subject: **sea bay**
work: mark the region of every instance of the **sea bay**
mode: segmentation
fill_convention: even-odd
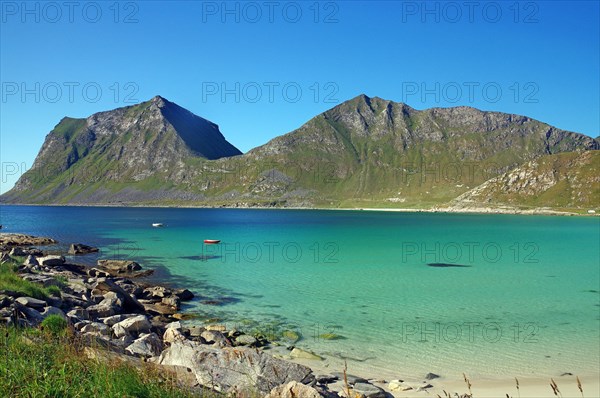
[[[600,372],[600,286],[600,218],[579,217],[305,210],[209,209],[1,206],[0,221],[6,231],[54,237],[63,245],[79,242],[100,247],[100,254],[69,259],[90,264],[98,258],[130,258],[156,271],[153,279],[186,287],[198,295],[185,309],[236,327],[279,333],[289,329],[302,337],[295,345],[322,355],[332,371],[340,369],[345,359],[349,369],[371,370],[372,374],[420,376],[429,371],[457,378],[463,371],[475,377],[553,376],[567,371],[575,374]],[[221,239],[219,245],[204,245],[203,239]],[[164,223],[164,228],[152,228],[154,222]]]

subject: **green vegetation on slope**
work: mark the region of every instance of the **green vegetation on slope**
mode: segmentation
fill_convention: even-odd
[[[543,155],[600,148],[600,144],[587,136],[558,129],[527,117],[494,112],[483,112],[470,107],[436,108],[419,111],[404,104],[359,95],[315,117],[293,132],[278,137],[244,155],[211,160],[197,154],[207,143],[199,138],[204,128],[218,133],[216,126],[159,97],[135,106],[99,113],[86,120],[65,118],[49,135],[36,161],[37,167],[25,173],[13,190],[2,197],[4,201],[20,203],[245,206],[399,207],[422,208],[443,205],[494,177]],[[219,139],[212,144],[211,150],[222,147],[226,141]]]
[[[543,156],[514,169],[496,178],[490,180],[478,187],[456,199],[455,204],[466,206],[490,206],[490,204],[505,205],[526,208],[543,207],[573,211],[593,209],[600,213],[600,151],[586,151],[584,152],[569,152]]]
[[[0,348],[2,355],[0,362],[0,396],[17,398],[26,397],[59,397],[63,398],[88,397],[118,398],[129,397],[165,397],[182,398],[198,396],[178,385],[174,377],[168,373],[141,362],[136,366],[116,359],[108,360],[88,359],[85,346],[67,330],[61,334],[59,322],[46,322],[46,327],[41,330],[33,329],[17,329],[10,327],[0,326]]]
[[[19,294],[40,299],[44,299],[60,293],[60,291],[57,286],[42,287],[41,285],[25,280],[18,276],[16,272],[19,263],[13,259],[13,261],[7,262],[0,264],[0,291],[6,291],[19,293]]]

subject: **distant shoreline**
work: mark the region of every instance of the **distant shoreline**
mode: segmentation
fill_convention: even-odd
[[[0,206],[32,206],[49,207],[85,207],[108,208],[152,208],[163,209],[167,208],[184,209],[223,209],[262,210],[308,210],[331,211],[358,211],[381,212],[414,213],[464,214],[534,215],[565,216],[600,216],[600,212],[590,213],[580,213],[572,211],[562,211],[545,208],[535,208],[526,210],[510,208],[480,207],[464,208],[447,207],[433,208],[380,208],[358,207],[339,208],[333,207],[291,207],[255,206],[242,207],[240,206],[213,206],[191,205],[170,205],[126,204],[108,204],[104,203],[94,204],[47,204],[15,203],[0,203]]]

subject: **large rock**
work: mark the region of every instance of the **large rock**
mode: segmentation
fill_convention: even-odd
[[[18,247],[14,247],[10,252],[9,255],[11,256],[22,257],[27,255],[27,254],[22,248]]]
[[[68,321],[68,319],[65,313],[59,308],[52,306],[48,306],[50,307],[45,307],[41,314],[44,318],[45,318],[51,315],[57,315]]]
[[[143,268],[136,262],[127,260],[98,260],[97,265],[101,268],[114,272],[119,273],[127,273],[140,270]]]
[[[332,375],[340,380],[344,380],[344,376],[348,382],[348,384],[353,385],[357,383],[368,383],[368,380],[364,378],[357,376],[349,374],[344,375],[342,372],[335,371],[331,373]]]
[[[170,295],[171,295],[171,291],[168,289],[162,286],[154,286],[152,287],[146,288],[143,293],[146,298],[156,298],[161,299]]]
[[[90,268],[92,269],[88,269],[87,272],[88,276],[92,277],[103,278],[109,277],[112,276],[108,272],[101,270],[97,268]]]
[[[187,289],[179,289],[174,292],[175,295],[180,298],[181,301],[188,301],[193,299],[194,298],[194,294],[190,291]]]
[[[158,315],[162,315],[171,316],[176,314],[177,310],[169,305],[167,305],[160,303],[152,304],[148,304],[144,303],[144,308],[149,314]]]
[[[76,255],[93,253],[99,251],[99,249],[94,247],[83,244],[77,243],[73,244],[71,244],[68,253],[72,255]]]
[[[163,336],[163,341],[166,343],[173,343],[178,341],[182,341],[186,340],[185,334],[184,336],[179,329],[173,328],[167,328]]]
[[[33,256],[32,255],[28,255],[25,260],[24,259],[23,265],[28,266],[38,266],[39,264],[38,260]]]
[[[242,391],[256,388],[261,394],[267,394],[275,387],[294,381],[302,383],[309,383],[315,380],[310,368],[276,358],[259,350],[243,347],[235,347],[218,348],[189,341],[183,342],[175,342],[168,348],[162,352],[156,363],[166,365],[184,366],[191,369],[200,384],[207,387],[213,387],[219,391],[228,392]]]
[[[264,398],[322,398],[318,391],[314,388],[310,386],[300,383],[296,381],[292,381],[288,383],[274,388],[273,388],[269,394]]]
[[[25,317],[32,325],[36,325],[42,322],[44,318],[39,311],[28,307],[15,300],[14,305],[16,310],[25,316]]]
[[[46,266],[50,267],[55,266],[60,266],[64,264],[66,259],[62,256],[53,255],[49,255],[47,256],[38,258],[38,263],[42,266]]]
[[[47,245],[56,243],[58,242],[50,238],[40,237],[36,237],[28,235],[23,234],[3,233],[0,236],[0,246],[22,246],[43,245]]]
[[[12,261],[11,257],[6,252],[2,252],[0,255],[0,264],[1,264]]]
[[[0,308],[8,307],[13,301],[12,297],[0,294]]]
[[[92,318],[101,318],[110,317],[116,314],[120,308],[113,306],[110,301],[105,299],[101,303],[94,305],[88,306],[87,310],[89,314]]]
[[[176,310],[180,310],[180,298],[174,295],[175,296],[171,296],[162,298],[161,303],[165,305],[169,306]]]
[[[108,291],[116,293],[124,299],[124,303],[123,308],[132,310],[137,311],[145,311],[144,307],[137,299],[133,297],[129,294],[122,288],[107,278],[98,278],[96,283],[94,284],[93,288],[103,291]]]
[[[393,392],[404,391],[409,391],[413,390],[418,391],[423,391],[433,386],[426,381],[419,382],[421,381],[415,381],[391,380],[388,385],[388,389]]]
[[[237,345],[246,346],[255,346],[258,344],[258,340],[252,336],[243,334],[238,336],[234,339]]]
[[[131,317],[117,323],[112,326],[113,331],[116,337],[122,337],[134,333],[145,332],[149,332],[151,328],[151,324],[146,316],[142,315],[136,315],[138,316]]]
[[[314,360],[323,360],[323,358],[313,353],[297,348],[293,348],[291,352],[290,353],[290,357],[293,358],[305,359]]]
[[[43,285],[44,287],[55,286],[59,286],[60,284],[54,277],[46,275],[39,274],[37,273],[34,273],[30,274],[22,275],[22,279],[30,281],[39,284]]]
[[[364,396],[368,398],[385,398],[386,396],[384,390],[380,388],[369,383],[355,383],[353,387],[353,391]]]
[[[220,347],[231,346],[231,344],[227,338],[223,335],[223,333],[216,331],[204,330],[206,331],[202,332],[201,336],[207,343],[211,344],[215,344],[215,345]]]
[[[76,322],[74,321],[89,320],[90,318],[89,313],[86,309],[82,308],[75,308],[71,310],[65,315],[74,323]]]
[[[161,339],[154,333],[150,333],[148,334],[144,334],[130,345],[125,350],[133,355],[145,357],[150,357],[159,355],[163,349],[163,345]]]
[[[99,319],[101,321],[105,324],[111,327],[117,323],[131,316],[128,316],[123,314],[119,314],[117,315],[111,316]],[[130,315],[133,316],[135,315]]]
[[[108,326],[106,324],[98,322],[92,322],[87,324],[81,328],[81,332],[84,333],[93,333],[93,334],[109,336],[110,334],[110,330]]]
[[[47,306],[47,302],[43,300],[36,299],[31,297],[20,297],[15,300],[15,301],[25,306],[33,308],[37,308],[41,309]]]

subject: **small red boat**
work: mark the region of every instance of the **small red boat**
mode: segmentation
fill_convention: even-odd
[[[220,240],[206,239],[204,241],[205,244],[216,244],[220,243]]]

